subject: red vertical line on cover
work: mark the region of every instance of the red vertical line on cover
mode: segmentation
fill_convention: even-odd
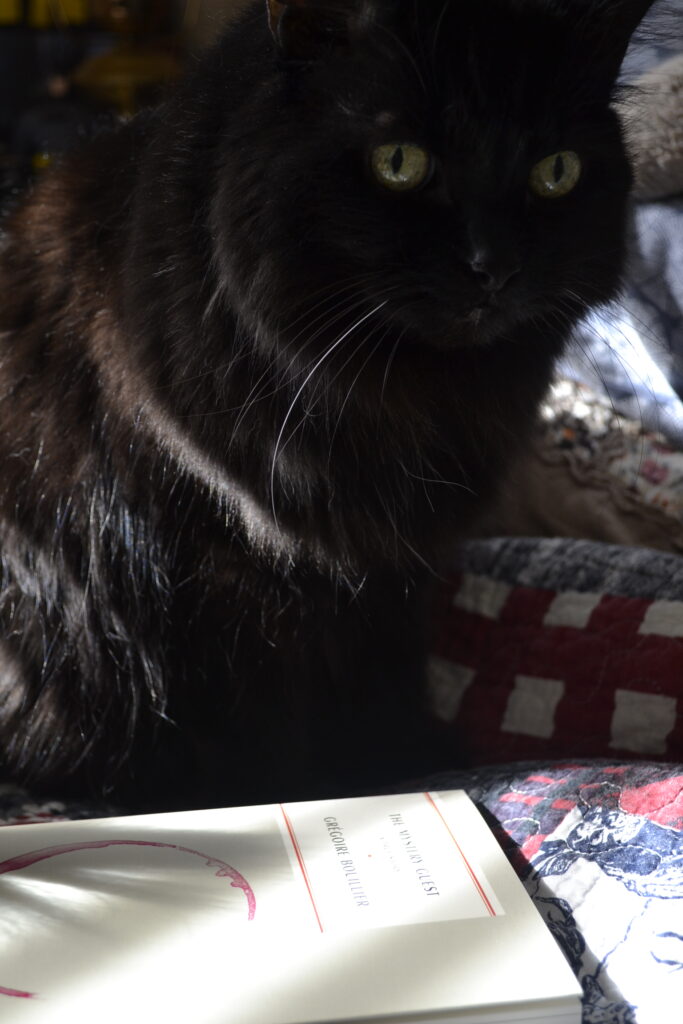
[[[490,916],[494,917],[498,916],[495,910],[475,872],[463,852],[461,847],[443,815],[430,793],[425,792],[424,795],[428,802],[438,815],[456,847],[466,869],[476,889],[485,905]]]
[[[302,852],[299,845],[295,832],[287,814],[284,805],[280,804],[280,806],[290,839],[309,895],[320,931],[323,932],[324,930],[317,907]]]

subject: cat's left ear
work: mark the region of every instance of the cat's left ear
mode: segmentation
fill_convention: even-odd
[[[376,4],[368,0],[267,0],[268,18],[271,33],[283,58],[299,61],[315,60],[320,54],[333,48],[347,43],[359,32],[368,27],[376,14]]]
[[[605,85],[610,88],[616,80],[631,38],[655,0],[573,0],[570,4],[565,0],[568,16],[572,18],[578,33],[587,49],[586,57],[591,63],[590,71],[599,71],[604,77]]]

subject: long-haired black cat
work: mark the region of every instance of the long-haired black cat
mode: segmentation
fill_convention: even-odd
[[[576,319],[619,287],[630,172],[610,99],[626,45],[651,0],[258,0],[166,103],[98,141],[41,179],[7,225],[0,274],[0,428],[1,604],[0,753],[4,775],[56,791],[100,791],[138,807],[256,801],[333,793],[417,766],[425,750],[421,583],[451,543],[469,530],[530,431],[556,357]]]

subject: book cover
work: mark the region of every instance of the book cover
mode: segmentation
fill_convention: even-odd
[[[452,1024],[580,1024],[580,989],[561,952],[477,810],[463,792],[450,791],[30,825],[0,829],[0,1016],[8,1024],[159,1022],[175,1024],[315,1024],[380,1021]]]

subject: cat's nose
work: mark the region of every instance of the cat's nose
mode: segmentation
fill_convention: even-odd
[[[522,269],[514,258],[503,259],[484,253],[476,253],[470,261],[470,265],[482,290],[488,293],[500,292]]]

